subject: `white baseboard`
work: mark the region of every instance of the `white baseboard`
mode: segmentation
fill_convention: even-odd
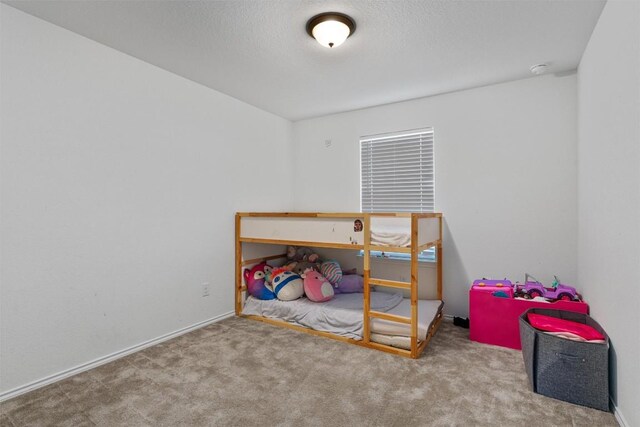
[[[77,366],[15,388],[2,393],[0,393],[0,402],[10,399],[61,380],[110,362],[141,350],[214,323],[233,316],[235,312],[231,311],[223,314],[183,328],[130,347],[93,360]]]
[[[621,427],[630,427],[630,424],[627,423],[626,420],[622,414],[613,400],[611,398],[611,404],[613,408],[613,412],[616,420],[620,426]]]

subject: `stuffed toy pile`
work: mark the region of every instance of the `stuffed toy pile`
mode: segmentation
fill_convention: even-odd
[[[355,270],[344,272],[337,261],[333,260],[322,261],[321,257],[310,248],[289,246],[287,250],[287,262],[281,267],[274,268],[263,262],[258,264],[243,273],[249,294],[258,299],[267,300],[278,299],[284,301],[292,301],[305,295],[310,301],[319,302],[329,301],[335,294],[363,292],[363,277],[355,274]]]

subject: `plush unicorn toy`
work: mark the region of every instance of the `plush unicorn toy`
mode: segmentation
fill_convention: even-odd
[[[276,298],[275,294],[267,283],[265,278],[266,274],[270,273],[272,269],[270,266],[263,262],[254,266],[252,269],[245,269],[243,274],[249,294],[256,298],[263,300],[271,300]]]

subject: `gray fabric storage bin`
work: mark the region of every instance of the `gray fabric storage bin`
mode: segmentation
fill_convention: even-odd
[[[519,321],[522,350],[526,372],[531,386],[534,392],[557,399],[609,412],[609,339],[602,327],[589,316],[585,314],[559,310],[534,308],[528,310],[521,315]],[[586,324],[596,329],[605,336],[605,343],[577,342],[547,334],[532,327],[527,320],[527,313],[540,314]]]

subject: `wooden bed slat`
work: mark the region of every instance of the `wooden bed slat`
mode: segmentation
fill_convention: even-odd
[[[442,217],[442,213],[416,213],[412,215],[418,216],[416,217],[418,218],[440,218]]]
[[[391,346],[386,345],[374,342],[369,342],[368,347],[378,350],[397,355],[403,356],[411,359],[411,352],[408,350]]]
[[[370,250],[373,251],[387,252],[406,253],[411,253],[411,248],[406,247],[388,246],[370,245]]]
[[[411,282],[406,282],[389,280],[373,278],[369,278],[369,283],[372,285],[404,289],[411,289]]]
[[[390,314],[383,312],[376,311],[370,310],[369,312],[369,316],[372,317],[390,321],[406,324],[411,324],[411,318],[409,317],[402,316]]]
[[[375,251],[386,252],[407,253],[411,253],[411,247],[399,247],[389,246],[371,245],[369,250]],[[439,241],[433,241],[422,245],[418,246],[418,251],[420,252],[422,251],[438,245]]]
[[[241,242],[250,243],[273,244],[286,245],[305,246],[321,248],[351,249],[358,250],[362,250],[364,247],[364,245],[357,245],[345,243],[319,242],[300,241],[290,240],[263,239],[261,238],[250,238],[242,237],[238,240]]]
[[[431,248],[429,247],[434,247],[438,245],[440,241],[438,240],[430,242],[429,242],[425,244],[418,246],[418,252],[421,252],[425,250]]]
[[[432,324],[423,343],[424,343],[423,348],[424,349],[431,339],[435,334],[437,331],[442,321],[443,316],[441,311],[436,317],[436,318]],[[420,352],[422,351],[421,349]]]
[[[260,262],[265,261],[283,258],[287,257],[287,254],[277,254],[279,255],[275,255],[257,258],[242,261],[242,266],[243,266],[260,263]]]

